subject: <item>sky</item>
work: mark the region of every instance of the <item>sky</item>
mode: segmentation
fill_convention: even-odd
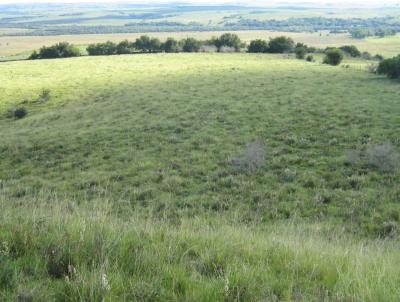
[[[116,1],[104,0],[0,0],[0,4],[25,3],[75,3],[90,2],[115,3],[119,2],[138,3],[144,3],[148,4],[155,3],[182,2],[197,4],[218,4],[222,3],[243,4],[262,6],[268,6],[272,4],[289,4],[304,3],[309,2],[309,3],[325,5],[330,4],[344,5],[348,5],[373,6],[378,6],[396,4],[400,4],[400,0],[329,0],[259,0],[177,0],[158,0],[154,1],[146,0],[120,0]]]

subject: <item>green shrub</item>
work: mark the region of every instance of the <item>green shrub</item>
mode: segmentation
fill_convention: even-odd
[[[186,38],[181,41],[181,44],[183,52],[197,52],[199,51],[201,46],[201,42],[193,38]]]
[[[334,48],[330,48],[325,51],[325,57],[323,61],[324,64],[328,64],[334,66],[335,66],[339,65],[342,61],[344,57],[342,52],[340,49]]]
[[[306,61],[309,62],[314,62],[314,57],[312,55],[308,55],[306,58]]]
[[[306,47],[300,46],[301,47],[296,47],[295,50],[296,58],[299,59],[304,59],[306,55],[307,51]]]
[[[110,55],[118,54],[117,53],[117,45],[114,43],[110,41],[108,41],[104,43],[91,44],[87,47],[87,51],[90,56]]]
[[[59,58],[76,57],[81,55],[79,49],[74,46],[75,45],[70,44],[67,42],[61,42],[49,47],[44,46],[42,47],[39,52],[35,51],[30,55],[29,59],[50,59]]]
[[[9,112],[9,116],[14,117],[16,119],[21,119],[25,117],[28,113],[28,112],[24,107],[20,107],[18,108],[17,108],[13,110],[11,110],[10,114]]]
[[[400,55],[397,55],[399,56],[390,59],[386,59],[380,62],[377,72],[380,74],[382,74],[386,75],[390,78],[400,78]]]
[[[240,51],[240,49],[242,45],[242,43],[238,35],[230,33],[226,33],[217,38],[213,38],[211,41],[211,44],[216,46],[218,49],[218,51],[225,47],[233,48],[235,52],[236,51]]]
[[[267,41],[259,39],[258,39],[250,42],[250,44],[248,48],[248,52],[251,53],[264,53],[268,52],[268,50],[269,46]]]
[[[284,36],[280,36],[272,39],[269,42],[269,47],[268,52],[273,53],[286,53],[293,52],[295,45],[293,39]]]
[[[179,42],[173,38],[168,38],[162,45],[162,50],[167,53],[176,53],[180,51]]]
[[[356,46],[352,45],[344,45],[346,46],[341,46],[339,49],[346,53],[352,57],[361,57],[362,54],[361,53]]]
[[[124,40],[119,43],[118,44],[116,47],[116,53],[119,54],[130,54],[134,52],[134,47],[133,43],[129,42],[128,40]]]
[[[162,47],[160,40],[157,38],[150,38],[150,37],[146,35],[142,35],[140,38],[136,39],[135,43],[134,44],[135,48],[140,51],[146,53],[153,53],[160,52]]]

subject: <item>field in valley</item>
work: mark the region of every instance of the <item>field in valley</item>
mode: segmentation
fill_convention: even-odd
[[[196,54],[134,55],[0,63],[0,301],[185,301],[397,301],[400,294],[398,225],[400,221],[400,174],[395,162],[367,162],[368,155],[388,146],[399,149],[398,125],[400,121],[399,82],[366,72],[364,60],[355,61],[364,68],[345,68],[305,62],[285,55],[227,54]],[[6,117],[9,111],[23,106],[28,114],[19,120]]]

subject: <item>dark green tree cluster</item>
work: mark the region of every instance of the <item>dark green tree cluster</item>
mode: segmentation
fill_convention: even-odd
[[[61,42],[49,47],[44,46],[38,51],[40,52],[35,51],[30,55],[29,59],[33,60],[38,59],[52,59],[59,58],[76,57],[81,55],[79,49],[72,45],[67,42]]]
[[[380,62],[377,72],[381,74],[387,75],[388,77],[393,79],[400,78],[400,55],[397,56],[389,59],[386,59]]]
[[[338,48],[341,50],[345,53],[352,57],[361,57],[362,53],[360,52],[356,46],[352,45],[345,45]]]
[[[294,51],[295,45],[293,39],[284,36],[280,36],[280,37],[273,38],[268,41],[259,39],[251,41],[247,51],[250,53],[290,53]]]
[[[168,38],[165,42],[161,42],[158,38],[152,38],[146,35],[137,38],[135,42],[123,41],[118,44],[111,42],[92,44],[88,46],[87,50],[89,55],[112,55],[138,53],[155,53],[164,52],[168,53],[187,52],[199,52],[204,45],[210,46],[214,46],[218,51],[222,51],[225,46],[231,48],[235,51],[238,52],[244,45],[238,36],[227,32],[219,37],[215,37],[208,41],[202,41],[189,37],[179,41],[173,38]]]
[[[87,48],[88,55],[92,56],[109,55],[115,55],[139,53],[156,53],[163,52],[167,53],[188,52],[197,52],[201,51],[202,46],[212,46],[216,49],[214,50],[223,52],[227,48],[238,53],[245,45],[236,34],[226,33],[219,37],[215,37],[207,41],[198,40],[190,37],[180,40],[179,41],[173,38],[168,38],[165,42],[161,42],[158,38],[153,38],[146,35],[143,35],[132,42],[126,40],[116,43],[109,41],[102,43],[90,44]],[[81,55],[78,49],[72,45],[66,42],[62,42],[53,46],[47,47],[43,47],[39,52],[35,51],[31,54],[30,59],[59,58],[77,56]]]
[[[308,46],[302,43],[295,44],[291,38],[283,36],[281,36],[269,40],[269,41],[258,39],[251,41],[248,47],[248,52],[251,53],[295,53],[298,59],[304,59],[308,53],[312,53],[316,52],[316,48]]]
[[[335,66],[339,65],[342,61],[344,57],[343,53],[340,49],[336,48],[328,48],[325,52],[325,56],[323,62],[324,64],[328,64],[334,66]]]

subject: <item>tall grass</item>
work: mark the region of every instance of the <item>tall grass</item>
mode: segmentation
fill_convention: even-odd
[[[221,217],[203,216],[173,220],[167,217],[158,220],[147,218],[132,210],[119,215],[115,203],[100,201],[80,204],[66,201],[44,202],[33,200],[17,204],[1,198],[0,205],[0,262],[0,300],[5,301],[117,301],[397,301],[400,291],[398,285],[400,280],[398,242],[358,240],[326,226],[289,223],[260,226],[236,223],[234,215]]]

